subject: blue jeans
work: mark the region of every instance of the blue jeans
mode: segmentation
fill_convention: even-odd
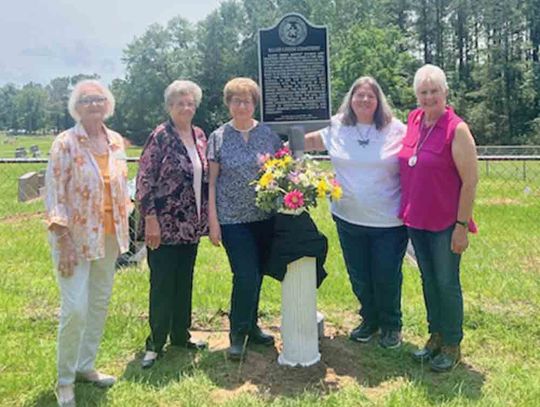
[[[407,229],[414,247],[421,274],[424,298],[427,314],[429,333],[441,333],[445,345],[452,346],[459,345],[463,337],[462,327],[463,323],[463,300],[460,279],[460,262],[461,256],[451,252],[451,238],[454,226],[440,232],[433,232],[411,228]]]
[[[233,277],[233,285],[231,297],[231,306],[229,317],[231,333],[240,334],[247,334],[257,325],[259,298],[263,275],[262,266],[268,257],[273,229],[273,219],[263,221],[246,223],[221,225],[222,241],[228,257]]]
[[[361,304],[360,313],[364,322],[375,328],[379,327],[383,330],[401,330],[402,322],[401,304],[402,264],[407,244],[407,232],[405,226],[391,227],[370,227],[351,224],[334,216],[346,266],[353,291]]]

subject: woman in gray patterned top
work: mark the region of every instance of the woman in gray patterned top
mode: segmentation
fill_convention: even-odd
[[[280,138],[268,127],[257,122],[253,117],[255,107],[260,95],[258,85],[250,78],[235,78],[227,83],[224,89],[224,101],[229,110],[232,120],[221,126],[209,136],[207,155],[209,163],[209,217],[210,241],[218,247],[222,241],[227,254],[233,275],[233,286],[229,316],[230,324],[230,347],[228,351],[229,358],[238,360],[242,358],[246,343],[256,343],[271,346],[274,342],[273,336],[263,333],[257,324],[259,296],[262,280],[262,264],[266,258],[272,232],[272,218],[255,206],[255,190],[251,182],[255,180],[260,166],[258,160],[261,154],[274,154],[281,146]]]

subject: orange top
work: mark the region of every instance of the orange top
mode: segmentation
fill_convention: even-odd
[[[105,234],[114,235],[115,231],[113,215],[111,187],[108,161],[109,157],[108,153],[101,155],[93,154],[94,157],[99,167],[100,173],[104,183],[103,206],[102,205],[103,217],[103,222]]]

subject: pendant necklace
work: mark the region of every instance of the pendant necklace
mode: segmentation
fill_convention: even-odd
[[[370,141],[370,136],[369,138],[373,125],[374,124],[370,125],[367,131],[362,134],[359,129],[357,124],[355,127],[356,127],[356,131],[359,137],[357,139],[358,144],[363,148],[367,147],[369,145]]]
[[[428,130],[425,137],[424,138],[421,143],[419,142],[416,147],[412,156],[408,159],[408,163],[409,167],[413,167],[417,164],[418,158],[418,154],[420,150],[427,140],[431,134],[431,133],[434,128],[436,123],[434,123]],[[426,128],[423,121],[422,126],[422,127]]]

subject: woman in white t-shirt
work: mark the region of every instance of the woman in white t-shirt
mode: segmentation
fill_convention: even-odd
[[[407,244],[407,231],[397,216],[400,202],[400,190],[398,156],[406,127],[395,118],[378,83],[372,77],[362,77],[356,80],[345,97],[337,115],[332,118],[330,126],[305,136],[305,151],[328,151],[337,179],[344,190],[342,200],[332,202],[332,214],[335,221],[347,269],[353,290],[359,301],[362,323],[351,332],[350,339],[360,342],[367,342],[380,330],[379,344],[385,348],[395,348],[401,345],[401,307],[402,263]]]

